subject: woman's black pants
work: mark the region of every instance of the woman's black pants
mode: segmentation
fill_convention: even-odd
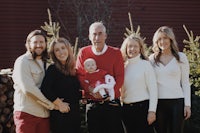
[[[158,100],[157,113],[157,117],[155,126],[156,128],[157,133],[183,133],[184,114],[184,99],[182,98],[178,99],[160,99]]]
[[[127,133],[154,133],[153,127],[152,125],[148,125],[147,118],[149,106],[149,100],[144,100],[146,101],[136,102],[138,103],[123,104],[122,110],[123,114],[123,121],[126,128]]]

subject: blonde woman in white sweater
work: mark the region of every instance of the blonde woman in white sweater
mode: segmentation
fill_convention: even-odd
[[[158,91],[158,96],[159,100],[158,101],[157,116],[156,127],[157,133],[183,133],[183,123],[184,119],[188,119],[191,114],[190,106],[191,106],[190,94],[189,73],[189,64],[187,58],[185,54],[181,52],[179,52],[176,40],[175,41],[175,36],[172,29],[166,26],[161,26],[155,33],[153,39],[153,48],[154,54],[150,55],[150,60],[154,68],[157,77]]]
[[[122,98],[123,106],[122,110],[123,114],[123,119],[126,129],[128,133],[154,133],[152,124],[156,119],[157,96],[157,88],[156,79],[153,68],[144,53],[144,49],[143,47],[144,43],[141,37],[140,37],[136,35],[131,35],[125,39],[121,47],[122,56],[123,56],[125,63],[125,77],[124,84],[122,88]]]

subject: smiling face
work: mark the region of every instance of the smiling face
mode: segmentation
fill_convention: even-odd
[[[54,53],[56,58],[64,65],[65,64],[68,57],[68,53],[69,55],[68,50],[65,44],[63,43],[57,42],[54,46]]]
[[[92,25],[91,26],[89,32],[89,38],[92,44],[96,50],[97,52],[101,52],[103,50],[107,36],[105,28],[101,23],[96,23]]]
[[[171,50],[171,45],[170,47],[171,43],[170,39],[165,33],[161,32],[159,34],[158,32],[158,37],[157,44],[159,48],[163,51],[166,51]]]
[[[42,35],[36,35],[31,38],[30,39],[30,43],[29,41],[30,47],[30,51],[36,55],[36,58],[41,58],[42,54],[46,48],[46,44],[45,39]]]
[[[129,39],[127,42],[127,49],[126,47],[127,52],[126,50],[128,58],[133,58],[139,55],[140,53],[140,47],[139,43],[135,40],[133,39]]]

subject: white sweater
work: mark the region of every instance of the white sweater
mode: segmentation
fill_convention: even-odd
[[[191,106],[191,91],[189,81],[189,64],[187,58],[185,54],[181,52],[179,52],[180,59],[181,63],[178,62],[175,57],[166,65],[164,66],[163,64],[159,63],[156,66],[154,59],[154,54],[150,55],[150,60],[154,68],[156,74],[158,87],[158,95],[159,99],[171,99],[184,98],[185,106]]]
[[[123,92],[123,96],[122,98],[124,103],[131,103],[140,102],[145,100],[149,100],[149,111],[153,111],[156,112],[157,102],[157,88],[156,79],[153,68],[151,65],[149,61],[143,60],[139,57],[141,56],[139,54],[137,57],[130,59],[127,60],[125,67],[125,76],[124,85],[122,90]]]

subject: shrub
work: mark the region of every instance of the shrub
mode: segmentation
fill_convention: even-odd
[[[186,55],[187,55],[190,66],[190,78],[191,88],[192,96],[191,94],[192,102],[192,113],[191,117],[187,122],[186,120],[185,132],[200,133],[200,103],[200,64],[199,60],[200,56],[200,46],[199,42],[200,36],[196,36],[195,38],[192,31],[189,32],[185,26],[186,25],[183,25],[184,31],[185,29],[187,36],[188,34],[188,40],[185,40],[184,38],[183,42],[185,45],[183,51]]]

